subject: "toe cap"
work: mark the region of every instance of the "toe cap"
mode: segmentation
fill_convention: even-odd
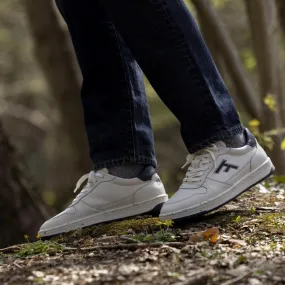
[[[74,207],[69,207],[64,211],[60,213],[54,217],[46,221],[40,228],[39,233],[41,237],[50,236],[64,231],[64,227],[70,223],[72,217],[73,217],[76,212]]]

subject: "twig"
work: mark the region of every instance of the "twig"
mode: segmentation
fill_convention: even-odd
[[[135,243],[139,243],[138,242],[136,239],[125,236],[121,236],[120,239],[125,240],[129,242]]]
[[[102,237],[96,238],[96,241],[102,241],[113,240],[118,238],[118,236],[104,236]]]
[[[254,270],[251,270],[243,274],[242,275],[229,280],[221,284],[222,285],[230,285],[242,280],[243,279],[254,272]]]
[[[107,249],[105,250],[130,249],[146,248],[151,247],[159,247],[165,245],[173,247],[181,247],[185,246],[185,243],[179,242],[168,242],[166,243],[138,243],[126,244],[106,245],[90,247],[81,248],[75,249],[77,248],[68,248],[64,249],[64,252],[80,250],[78,251],[89,251]]]
[[[274,212],[278,212],[282,210],[281,208],[271,207],[256,207],[256,209],[254,210],[259,211],[263,211]]]
[[[50,129],[51,125],[51,118],[46,116],[37,110],[30,109],[20,104],[16,104],[8,101],[4,99],[0,99],[0,117],[4,114],[21,120],[25,120],[27,122],[31,125],[35,126],[38,130],[43,131],[47,131]]]
[[[8,254],[9,253],[13,253],[17,250],[20,250],[21,248],[21,247],[13,245],[13,246],[8,247],[6,248],[0,249],[0,253]]]
[[[182,283],[178,283],[180,284],[183,285],[202,285],[207,284],[207,281],[217,273],[212,269],[210,268],[204,268],[196,271],[195,274],[190,277],[191,278]]]
[[[206,273],[205,273],[201,275],[196,277],[192,277],[192,278],[181,284],[186,285],[202,285],[207,284],[207,282],[210,278],[212,276]]]
[[[16,267],[17,267],[21,269],[23,268],[23,267],[19,265],[15,260],[13,263]]]

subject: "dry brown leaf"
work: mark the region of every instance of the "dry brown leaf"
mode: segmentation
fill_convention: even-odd
[[[211,228],[205,231],[193,233],[190,237],[190,241],[195,242],[208,241],[212,244],[215,244],[217,241],[219,237],[219,229],[217,228]]]

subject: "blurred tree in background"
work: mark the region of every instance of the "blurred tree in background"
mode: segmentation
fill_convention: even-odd
[[[54,0],[1,0],[0,5],[0,102],[1,123],[0,134],[7,149],[0,145],[1,160],[0,183],[2,187],[0,194],[1,224],[10,235],[0,237],[0,246],[20,241],[23,233],[34,233],[48,212],[60,211],[72,197],[71,191],[80,175],[91,169],[83,123],[80,101],[80,91],[81,77],[71,44],[67,28],[54,6]],[[253,130],[261,142],[268,150],[279,173],[285,173],[284,130],[285,125],[284,50],[285,22],[285,0],[184,0],[197,19],[203,34],[222,75],[225,80],[239,110],[242,122]],[[146,79],[147,88],[155,136],[160,174],[169,192],[174,192],[179,185],[182,174],[180,167],[184,161],[186,150],[180,137],[178,122],[160,100]],[[28,173],[37,186],[41,197],[27,184],[18,183],[19,179],[9,174],[11,169],[19,169],[20,176]],[[17,211],[23,211],[23,217],[30,215],[32,225],[15,216]],[[42,198],[48,207],[41,206],[44,212],[39,214],[37,205],[42,205]],[[9,194],[14,203],[8,211]],[[11,214],[16,219],[13,224],[9,218]],[[11,143],[17,151],[17,156],[10,145]],[[31,202],[31,192],[36,198]],[[176,154],[169,159],[168,153]],[[26,211],[27,203],[32,207]],[[15,183],[17,191],[12,191]]]

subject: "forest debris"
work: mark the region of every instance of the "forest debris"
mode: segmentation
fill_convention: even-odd
[[[21,248],[21,246],[19,245],[12,245],[14,246],[5,247],[7,248],[0,249],[0,253],[7,254],[11,254],[16,252],[20,250]]]
[[[261,207],[256,207],[256,210],[261,211],[263,211],[276,212],[280,211],[280,209],[275,207],[263,207],[259,206]]]
[[[243,247],[247,246],[247,243],[243,240],[231,239],[227,240],[235,247],[241,246]]]
[[[231,285],[237,283],[239,281],[240,281],[248,276],[253,273],[254,270],[250,270],[250,271],[244,273],[238,276],[223,283],[220,285]]]
[[[51,284],[55,285],[70,284],[139,284],[168,285],[172,284],[181,285],[200,285],[204,284],[221,285],[236,285],[243,283],[250,285],[271,285],[283,281],[285,260],[284,234],[285,214],[283,209],[275,212],[275,196],[267,203],[269,195],[260,194],[257,190],[245,195],[251,198],[238,200],[235,204],[239,207],[239,211],[221,211],[205,217],[206,221],[190,222],[181,228],[175,226],[172,233],[177,238],[174,242],[156,240],[147,242],[131,240],[134,235],[139,235],[140,233],[118,231],[118,234],[111,236],[90,236],[88,230],[86,235],[72,236],[68,239],[68,243],[63,242],[63,251],[55,252],[54,257],[44,253],[19,259],[17,254],[0,254],[0,284],[6,284],[7,280],[12,284]],[[259,207],[264,209],[251,215],[250,211],[253,201],[257,211]],[[208,246],[212,238],[219,240],[219,244],[215,246]],[[18,245],[7,250],[16,252],[24,245]],[[38,271],[43,273],[44,277],[37,277],[31,272]],[[239,223],[234,222],[236,217],[240,215],[241,219]],[[192,242],[193,236],[200,242]],[[219,224],[219,230],[214,227]],[[125,228],[130,225],[130,220]],[[153,233],[150,229],[148,233]]]
[[[219,229],[214,227],[215,228],[211,228],[205,231],[197,232],[191,235],[190,237],[190,241],[196,243],[196,242],[209,241],[210,244],[216,244],[217,241],[219,237]]]
[[[264,194],[269,193],[269,190],[266,188],[261,184],[257,184],[255,187],[260,191],[258,192]]]
[[[127,236],[123,236],[119,237],[123,240],[124,240],[129,243],[138,243],[138,240],[135,239]]]
[[[164,246],[177,247],[179,248],[185,246],[185,243],[181,242],[167,242],[163,243],[137,243],[123,244],[105,245],[89,247],[79,248],[66,248],[63,250],[64,252],[73,251],[85,251],[106,250],[115,250],[124,249],[135,250],[139,248],[144,248],[159,247]]]
[[[204,270],[206,269],[201,269],[203,270],[197,270],[189,279],[184,282],[177,283],[174,285],[202,285],[207,284],[207,281],[217,273],[214,270],[210,269]]]
[[[18,264],[16,260],[12,263],[15,265],[15,266],[21,269],[24,268]]]
[[[41,271],[33,271],[33,273],[32,271],[33,275],[37,277],[37,278],[41,278],[44,277],[44,273]]]
[[[125,276],[130,274],[135,273],[139,271],[139,267],[132,263],[128,265],[121,265],[118,269],[119,273]]]
[[[238,277],[245,273],[246,271],[247,273],[250,269],[249,267],[243,264],[241,265],[240,265],[237,267],[228,271],[227,270],[227,274],[232,276],[233,277]]]
[[[249,285],[261,285],[262,283],[256,278],[249,278],[248,281]]]

